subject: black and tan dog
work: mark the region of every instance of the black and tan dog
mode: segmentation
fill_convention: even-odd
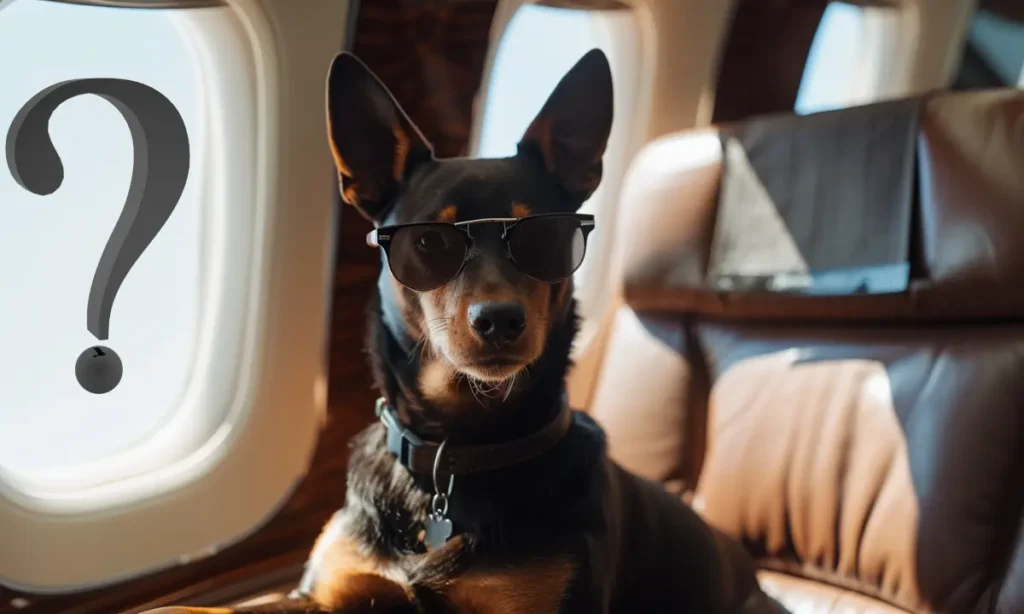
[[[357,436],[350,464],[346,506],[331,519],[314,547],[301,585],[290,604],[244,610],[172,608],[176,612],[252,612],[669,613],[784,612],[758,588],[752,566],[739,546],[708,527],[695,513],[657,485],[627,473],[607,458],[603,432],[589,417],[567,409],[563,382],[577,325],[571,275],[580,264],[593,219],[576,212],[598,185],[613,112],[611,75],[605,55],[595,49],[584,56],[560,82],[519,143],[517,155],[501,159],[434,159],[430,145],[379,81],[354,55],[337,56],[327,79],[330,138],[345,201],[375,223],[369,244],[383,248],[385,264],[370,311],[369,349],[382,398],[377,408],[381,421]]]

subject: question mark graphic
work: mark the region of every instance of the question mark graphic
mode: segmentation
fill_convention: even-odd
[[[94,274],[87,305],[87,328],[100,342],[108,339],[110,315],[115,298],[124,279],[175,209],[186,184],[190,166],[190,146],[184,121],[173,103],[157,90],[135,81],[110,78],[92,78],[64,81],[42,90],[26,103],[15,117],[7,136],[6,151],[9,170],[19,185],[38,196],[53,194],[61,185],[65,174],[61,160],[50,138],[48,128],[51,115],[65,101],[83,94],[99,95],[117,108],[130,128],[134,149],[134,164],[128,194],[120,216],[107,242]],[[98,344],[83,351],[76,362],[75,373],[80,385],[90,393],[103,394],[113,390],[122,379],[123,367],[120,357],[110,348]]]

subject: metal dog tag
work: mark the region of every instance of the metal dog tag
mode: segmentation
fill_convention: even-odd
[[[452,535],[453,527],[451,520],[447,518],[450,497],[454,483],[454,474],[450,475],[446,493],[440,489],[438,472],[443,453],[447,443],[446,438],[439,446],[435,456],[432,475],[434,488],[434,494],[430,503],[431,511],[427,518],[424,528],[424,543],[430,549],[436,549],[442,547]]]
[[[453,530],[452,523],[449,519],[439,515],[431,514],[425,523],[425,532],[424,541],[429,549],[436,549],[441,547],[447,542],[451,535]]]

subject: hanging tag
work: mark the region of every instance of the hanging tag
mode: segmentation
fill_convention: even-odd
[[[447,443],[447,438],[440,445],[435,456],[432,476],[435,493],[431,500],[431,511],[425,523],[425,529],[424,542],[429,549],[437,549],[444,545],[452,535],[453,527],[451,520],[447,518],[449,504],[448,500],[454,486],[454,475],[450,475],[447,492],[443,492],[440,487],[438,474],[443,452]]]
[[[436,549],[442,547],[452,535],[453,527],[450,520],[441,515],[431,514],[425,523],[425,531],[424,542],[429,549]]]

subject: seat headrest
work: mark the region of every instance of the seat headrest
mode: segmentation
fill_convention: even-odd
[[[623,293],[634,309],[693,313],[708,316],[802,320],[949,320],[983,318],[1024,318],[1024,91],[1007,89],[965,93],[941,93],[804,116],[775,116],[667,137],[648,146],[637,158],[626,179],[619,223]]]

